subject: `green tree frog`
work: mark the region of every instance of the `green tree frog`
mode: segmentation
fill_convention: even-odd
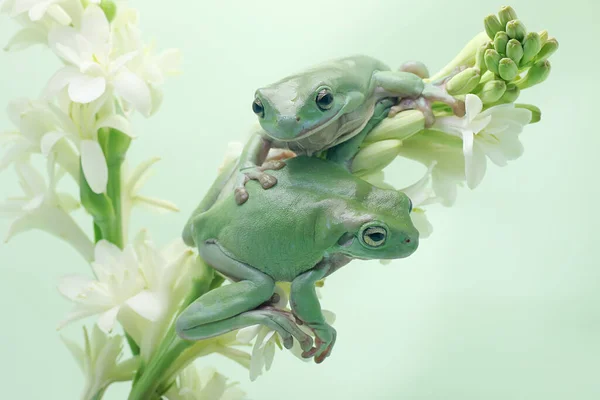
[[[243,151],[240,162],[241,170],[236,189],[236,201],[241,205],[249,198],[244,184],[249,180],[258,180],[265,190],[276,184],[276,179],[270,174],[256,168],[262,164],[270,148],[286,148],[300,155],[312,155],[347,142],[351,139],[361,142],[374,125],[369,123],[380,101],[394,99],[386,108],[385,116],[392,116],[403,109],[416,108],[424,111],[427,127],[433,123],[432,102],[439,101],[448,104],[458,116],[464,116],[464,104],[447,93],[444,87],[445,81],[438,83],[426,83],[423,78],[429,77],[425,67],[418,63],[405,64],[404,70],[394,71],[378,60],[367,56],[359,55],[329,61],[297,74],[292,75],[256,91],[252,107],[259,120],[262,130],[251,137]],[[353,157],[355,152],[346,152],[348,158]]]
[[[183,236],[185,243],[198,248],[199,253],[206,262],[233,282],[204,294],[182,312],[175,325],[179,336],[188,340],[201,340],[254,324],[264,324],[280,332],[288,349],[292,346],[294,336],[299,342],[306,358],[314,357],[317,362],[322,362],[330,353],[336,338],[336,330],[325,322],[315,291],[315,283],[354,259],[395,259],[410,256],[418,248],[419,234],[411,220],[412,202],[403,192],[378,188],[354,176],[338,163],[314,157],[298,156],[285,161],[286,167],[273,170],[279,184],[273,190],[263,190],[255,180],[247,184],[252,198],[242,207],[237,206],[231,185],[220,197],[221,186],[215,183],[184,229]],[[276,282],[291,282],[290,304],[296,321],[266,306],[273,297]],[[304,324],[315,333],[315,341],[298,328],[297,323]],[[236,178],[237,163],[221,173]]]

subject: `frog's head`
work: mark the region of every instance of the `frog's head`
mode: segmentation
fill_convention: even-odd
[[[338,241],[339,251],[353,258],[364,259],[389,259],[404,258],[409,256],[416,251],[419,241],[419,233],[414,225],[410,216],[412,209],[412,202],[403,192],[396,192],[395,196],[387,196],[383,199],[372,199],[379,204],[368,208],[372,211],[361,217],[360,223],[355,224],[355,230],[347,232]]]
[[[252,105],[253,112],[257,115],[261,126],[272,139],[286,142],[308,137],[324,129],[343,115],[356,107],[356,93],[352,88],[336,89],[334,83],[328,80],[326,76],[311,74],[291,77],[266,87],[257,90]]]

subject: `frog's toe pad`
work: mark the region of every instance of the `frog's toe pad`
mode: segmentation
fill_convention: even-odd
[[[245,187],[239,187],[235,189],[234,193],[236,204],[241,205],[245,203],[248,199],[249,195]]]

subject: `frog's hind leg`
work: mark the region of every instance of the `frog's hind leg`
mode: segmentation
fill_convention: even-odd
[[[214,322],[226,320],[245,312],[256,308],[270,299],[274,292],[275,284],[273,278],[244,263],[235,260],[225,253],[215,241],[207,241],[199,245],[199,253],[204,260],[219,272],[235,280],[236,282],[213,290],[201,296],[186,308],[178,318],[176,324],[176,328],[179,335],[186,338],[199,340],[205,337],[193,335],[194,331],[201,332],[197,328]]]
[[[293,338],[297,339],[303,351],[309,351],[313,345],[313,340],[311,336],[302,331],[288,315],[282,311],[272,308],[266,307],[262,307],[257,309],[245,312],[227,319],[210,323],[185,330],[180,333],[181,337],[188,340],[202,340],[217,336],[239,329],[254,325],[261,324],[277,332],[283,340],[283,345],[289,349],[293,347]]]

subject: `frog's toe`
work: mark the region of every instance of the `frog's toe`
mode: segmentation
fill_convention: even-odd
[[[428,70],[424,63],[417,61],[409,61],[401,65],[399,69],[400,71],[413,73],[423,79],[427,79],[430,75]]]
[[[259,168],[260,171],[273,170],[279,170],[285,167],[286,163],[281,160],[272,160],[266,162],[260,167]]]
[[[278,180],[274,177],[270,175],[266,174],[262,174],[258,179],[263,189],[268,189],[276,185],[277,181]]]
[[[234,192],[234,196],[235,198],[236,204],[241,205],[245,203],[248,199],[249,195],[245,187],[237,187]]]

